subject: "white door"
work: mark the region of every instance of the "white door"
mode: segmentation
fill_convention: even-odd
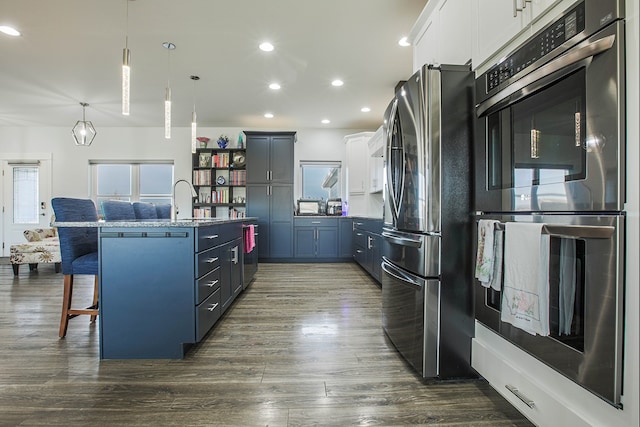
[[[0,160],[2,171],[0,192],[2,207],[0,227],[0,235],[2,239],[2,257],[8,257],[10,253],[11,244],[26,242],[23,233],[26,229],[49,227],[52,213],[50,206],[51,193],[50,158],[26,158],[22,156],[18,159]]]

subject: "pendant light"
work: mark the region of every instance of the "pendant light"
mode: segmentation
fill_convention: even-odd
[[[195,105],[195,82],[199,80],[199,76],[195,75],[190,76],[194,83],[193,94],[193,109],[192,113],[191,134],[191,147],[192,153],[196,153],[197,139],[197,119]]]
[[[170,54],[172,49],[173,51],[176,47],[174,43],[168,42],[164,42],[163,47],[167,49],[168,54],[168,62],[167,85],[165,93],[164,112],[164,121],[165,139],[171,139],[171,99],[170,76]]]
[[[122,115],[130,115],[130,52],[128,48],[128,31],[129,15],[128,17],[129,2],[130,0],[125,0],[126,4],[126,26],[125,47],[123,50],[122,77]]]
[[[72,134],[74,138],[76,146],[90,146],[97,133],[91,121],[87,121],[85,117],[85,108],[90,104],[83,102],[79,102],[83,109],[83,113],[82,120],[77,121],[75,125],[72,130]]]

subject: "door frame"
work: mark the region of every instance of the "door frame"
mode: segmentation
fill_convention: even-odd
[[[41,228],[48,227],[50,223],[52,211],[50,204],[52,189],[52,153],[4,153],[0,152],[0,163],[2,171],[0,178],[0,238],[2,242],[0,249],[0,256],[5,257],[9,257],[11,244],[24,242],[24,238],[16,238],[17,232],[8,219],[13,207],[10,195],[7,190],[11,177],[7,175],[6,171],[11,163],[39,163],[39,194],[40,202],[45,202],[44,215],[40,219],[39,225],[33,224],[32,228]],[[25,229],[20,229],[21,234]]]

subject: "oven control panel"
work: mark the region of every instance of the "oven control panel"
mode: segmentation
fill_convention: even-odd
[[[545,30],[530,40],[519,49],[489,70],[485,75],[486,83],[486,92],[487,94],[496,89],[504,82],[509,79],[558,47],[568,40],[580,33],[585,29],[585,6],[583,2],[555,22]]]

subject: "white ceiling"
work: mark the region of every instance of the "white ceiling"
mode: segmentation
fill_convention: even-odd
[[[163,104],[168,76],[173,97],[173,127],[189,126],[195,97],[199,126],[225,126],[274,129],[323,128],[376,129],[397,83],[412,73],[412,49],[399,47],[397,41],[408,33],[428,0],[131,0],[128,4],[128,45],[131,52],[131,116],[121,115],[121,64],[127,26],[127,0],[0,0],[0,25],[13,25],[23,34],[15,39],[0,33],[0,126],[71,126],[83,116],[79,102],[89,102],[86,114],[96,127],[163,126]],[[259,51],[258,44],[269,39],[276,47],[270,54]],[[168,40],[178,47],[169,54],[161,44]],[[346,82],[341,88],[332,87],[330,83],[336,77]],[[283,87],[278,93],[267,88],[273,80]],[[262,117],[267,110],[276,116],[272,119]],[[324,117],[332,120],[328,126],[319,123]],[[359,111],[364,105],[372,109],[368,114]],[[189,75],[198,75],[201,79],[194,84]]]

